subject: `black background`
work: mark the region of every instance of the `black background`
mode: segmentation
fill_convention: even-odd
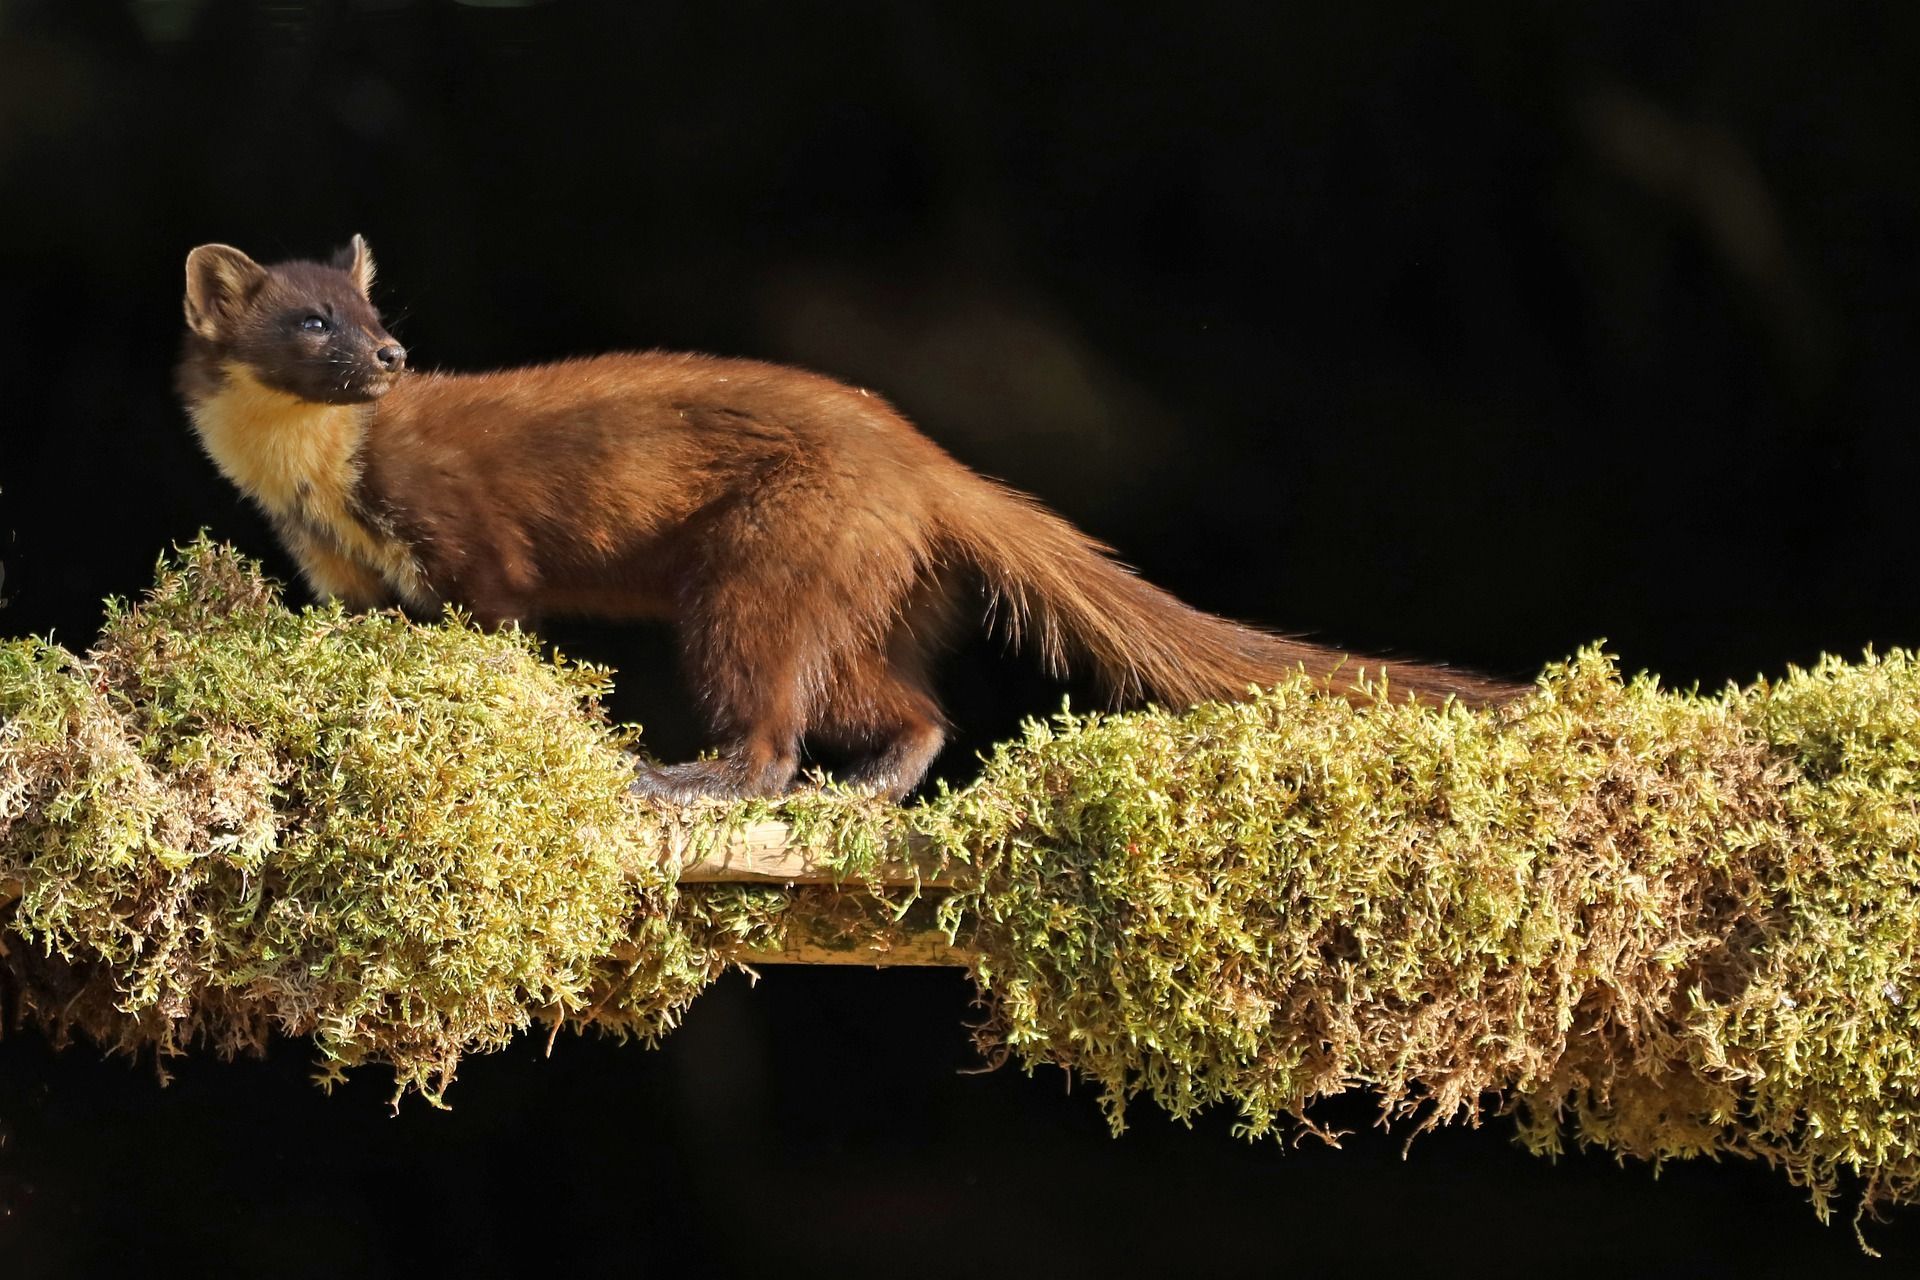
[[[780,3],[28,3],[0,0],[0,626],[84,644],[105,594],[139,590],[160,548],[205,526],[288,572],[266,529],[196,452],[169,388],[185,250],[222,239],[265,259],[323,253],[362,231],[382,263],[378,299],[419,364],[463,368],[655,344],[796,362],[879,389],[966,462],[1038,494],[1195,604],[1270,625],[1522,675],[1603,635],[1629,667],[1708,687],[1866,645],[1920,644],[1906,501],[1914,480],[1920,13],[1911,6],[1613,5],[1358,6]],[[390,1117],[377,1071],[322,1096],[296,1043],[258,1064],[187,1060],[164,1090],[151,1071],[17,1033],[0,1042],[0,1266],[8,1275],[401,1273],[439,1267],[950,1274],[1275,1273],[1328,1263],[1363,1273],[1897,1274],[1920,1254],[1914,1213],[1871,1232],[1890,1259],[1872,1265],[1778,1176],[1746,1164],[1619,1168],[1599,1155],[1536,1161],[1498,1124],[1400,1143],[1357,1101],[1327,1114],[1359,1130],[1340,1151],[1239,1143],[1222,1115],[1185,1132],[1143,1104],[1121,1141],[1056,1073],[968,1075],[969,986],[959,973],[777,971],[710,991],[662,1048],[534,1041],[465,1066],[448,1114],[411,1101]],[[1058,704],[1059,690],[984,642],[958,654],[944,686],[965,734],[941,772],[964,781],[978,748]],[[572,624],[554,638],[625,672],[619,710],[670,757],[698,746],[660,637]]]

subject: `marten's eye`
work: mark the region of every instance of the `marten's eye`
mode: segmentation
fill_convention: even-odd
[[[327,320],[322,316],[316,314],[307,316],[301,320],[299,326],[303,331],[315,333],[323,333],[328,331],[330,326]]]

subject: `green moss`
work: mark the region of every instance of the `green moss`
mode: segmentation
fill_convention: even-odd
[[[664,913],[674,893],[654,858],[650,818],[626,797],[625,735],[608,728],[598,708],[607,674],[589,666],[544,661],[527,638],[483,635],[461,622],[419,628],[394,615],[347,616],[336,608],[289,613],[252,566],[203,543],[161,569],[159,585],[137,608],[114,607],[87,663],[31,643],[10,645],[0,676],[10,742],[0,774],[0,872],[23,884],[13,926],[57,960],[26,991],[45,1014],[120,1047],[152,1043],[165,1053],[202,1036],[227,1049],[259,1044],[273,1028],[315,1037],[328,1075],[371,1057],[393,1064],[401,1086],[437,1099],[462,1052],[500,1046],[539,1012],[584,1010],[601,964],[637,920]],[[698,987],[682,954],[658,973],[645,1015],[664,1019]]]
[[[1499,712],[1330,699],[1301,678],[1242,704],[1057,719],[996,750],[977,782],[904,811],[829,792],[690,814],[658,814],[627,795],[629,733],[603,718],[604,671],[542,656],[526,639],[322,609],[288,612],[253,567],[203,542],[169,563],[141,605],[115,609],[85,660],[28,640],[0,645],[0,877],[19,883],[11,973],[30,1011],[120,1048],[256,1047],[275,1029],[316,1038],[326,1075],[367,1060],[392,1064],[400,1087],[439,1096],[462,1053],[495,1047],[536,1019],[655,1038],[726,965],[804,931],[861,946],[914,926],[930,909],[970,956],[991,1017],[978,1034],[988,1054],[1062,1065],[1097,1083],[1116,1130],[1142,1094],[1179,1117],[1227,1105],[1249,1135],[1313,1131],[1315,1101],[1357,1087],[1375,1092],[1387,1119],[1418,1128],[1508,1112],[1528,1146],[1549,1154],[1571,1141],[1650,1161],[1721,1152],[1767,1160],[1808,1188],[1822,1214],[1844,1181],[1870,1210],[1920,1195],[1920,663],[1900,652],[1703,697],[1622,678],[1597,650],[1547,670],[1532,697]],[[675,888],[659,868],[669,841],[703,848],[739,823],[777,811],[861,885],[912,836],[964,873],[959,891]]]

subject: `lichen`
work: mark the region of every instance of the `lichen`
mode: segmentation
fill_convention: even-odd
[[[608,673],[468,625],[285,607],[254,565],[203,541],[170,558],[139,605],[115,606],[87,656],[28,640],[0,643],[0,882],[16,885],[6,969],[19,1013],[120,1050],[258,1049],[273,1032],[314,1038],[325,1079],[363,1062],[391,1064],[397,1089],[439,1100],[462,1054],[496,1047],[537,1021],[656,1039],[718,973],[799,935],[879,947],[936,917],[971,966],[989,1013],[976,1035],[990,1057],[1061,1065],[1096,1083],[1116,1131],[1142,1094],[1180,1118],[1226,1105],[1248,1135],[1318,1133],[1317,1101],[1362,1088],[1406,1131],[1511,1114],[1526,1145],[1549,1155],[1571,1142],[1649,1161],[1720,1153],[1764,1159],[1807,1188],[1822,1215],[1843,1187],[1868,1211],[1920,1198],[1920,664],[1900,651],[1707,695],[1667,691],[1591,649],[1544,672],[1534,694],[1499,711],[1332,698],[1302,677],[1232,705],[1057,718],[996,749],[976,781],[904,810],[821,790],[783,802],[662,814],[628,794],[634,732],[603,715]],[[770,814],[834,853],[844,890],[675,886],[661,859]],[[880,889],[874,878],[910,841],[962,887]]]

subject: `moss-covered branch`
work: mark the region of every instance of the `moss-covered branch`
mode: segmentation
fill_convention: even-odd
[[[1622,679],[1597,652],[1546,672],[1535,696],[1499,713],[1383,702],[1357,708],[1297,681],[1241,705],[1060,720],[999,749],[976,783],[904,811],[828,795],[792,800],[778,814],[855,884],[911,839],[956,881],[945,891],[675,885],[669,851],[714,844],[770,810],[743,807],[688,817],[650,811],[626,792],[628,733],[602,717],[606,674],[467,627],[286,609],[252,567],[204,544],[167,565],[144,603],[114,610],[86,659],[29,640],[0,645],[0,877],[18,882],[7,968],[19,1012],[120,1048],[256,1047],[273,1031],[314,1037],[328,1074],[374,1059],[437,1099],[463,1053],[497,1046],[537,1019],[655,1037],[726,966],[804,936],[866,947],[909,936],[928,912],[967,955],[991,1010],[986,1052],[1064,1065],[1100,1083],[1115,1126],[1142,1092],[1179,1116],[1226,1103],[1252,1135],[1306,1123],[1316,1099],[1358,1087],[1375,1091],[1387,1117],[1417,1126],[1511,1112],[1529,1146],[1549,1153],[1570,1140],[1649,1160],[1722,1152],[1765,1159],[1811,1190],[1821,1212],[1844,1179],[1868,1209],[1920,1195],[1920,667],[1901,652],[1702,698]]]

